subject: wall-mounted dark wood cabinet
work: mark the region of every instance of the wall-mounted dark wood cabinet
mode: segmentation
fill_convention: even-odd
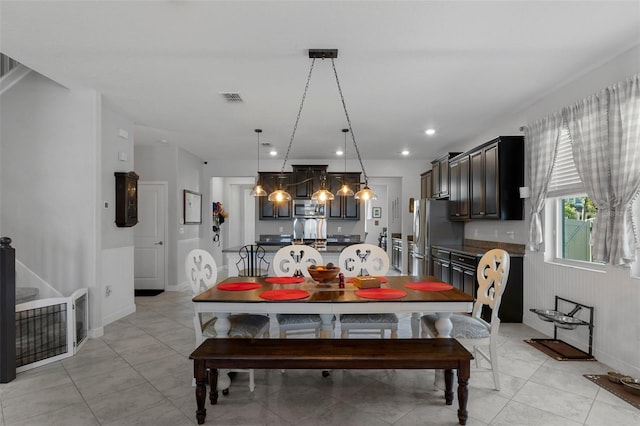
[[[341,187],[343,179],[347,182],[355,194],[360,188],[360,178],[361,174],[357,172],[337,173],[332,172],[327,174],[327,182],[329,189],[335,196],[335,200],[327,202],[327,218],[330,220],[360,220],[360,202],[352,196],[343,196],[335,195],[337,192]]]
[[[454,157],[460,154],[459,152],[452,152],[436,160],[432,161],[432,197],[438,199],[445,199],[449,197],[450,193],[449,180],[450,180],[449,173],[449,160]]]
[[[283,220],[292,218],[292,201],[275,203],[267,200],[267,195],[263,197],[258,197],[259,215],[259,220]],[[282,188],[291,193],[291,187],[287,186],[291,183],[292,177],[292,173],[259,172],[260,179],[264,189],[268,194],[279,188],[282,184]]]
[[[293,198],[310,198],[314,192],[321,188],[321,177],[326,174],[328,165],[293,165],[292,183],[299,183],[292,187],[290,192]],[[308,179],[308,181],[302,182]]]
[[[137,185],[139,177],[134,171],[128,172],[115,172],[115,191],[116,195],[115,210],[115,222],[118,227],[132,227],[138,223],[138,208]]]
[[[458,221],[469,220],[470,215],[469,204],[469,157],[466,153],[452,159],[449,166],[450,174],[450,187],[449,210],[449,219]]]
[[[432,169],[421,174],[421,199],[432,199]]]
[[[524,138],[520,136],[501,136],[475,149],[469,153],[470,165],[469,175],[470,179],[469,195],[470,199],[470,215],[471,219],[523,220],[523,202],[519,195],[519,187],[524,186]]]

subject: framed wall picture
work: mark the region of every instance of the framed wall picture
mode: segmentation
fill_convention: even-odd
[[[199,193],[187,190],[184,190],[184,224],[202,224],[202,195]]]
[[[381,207],[373,207],[372,210],[372,218],[381,218],[382,213],[381,212]]]

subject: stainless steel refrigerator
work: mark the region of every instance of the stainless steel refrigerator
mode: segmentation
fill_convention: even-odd
[[[432,275],[431,267],[430,246],[439,244],[444,245],[462,245],[464,238],[464,223],[451,221],[448,218],[448,200],[439,200],[422,199],[414,201],[413,243],[412,251],[412,275]]]

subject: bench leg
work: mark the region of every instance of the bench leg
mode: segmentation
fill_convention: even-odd
[[[449,369],[448,369],[444,371],[445,381],[445,399],[446,405],[452,405],[453,401],[453,370]]]
[[[205,362],[202,360],[194,360],[194,377],[196,382],[196,386],[195,393],[197,406],[196,415],[197,420],[198,424],[203,424],[205,420],[206,414],[205,402],[206,396],[206,387],[205,383],[206,377],[206,371]]]
[[[458,416],[460,425],[465,425],[468,418],[467,406],[468,394],[468,382],[470,375],[470,360],[465,362],[461,362],[458,371],[458,399],[459,403]]]

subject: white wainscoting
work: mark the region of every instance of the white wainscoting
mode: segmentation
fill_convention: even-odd
[[[540,252],[527,252],[524,261],[524,323],[529,326],[548,335],[553,337],[553,324],[540,320],[537,315],[528,310],[532,308],[553,309],[556,295],[571,300],[594,307],[594,348],[593,353],[597,360],[625,374],[640,377],[640,296],[640,280],[631,277],[628,269],[607,267],[605,273],[601,273],[544,262],[544,254]],[[559,330],[558,338],[585,351],[588,347],[588,327],[580,326],[573,330]],[[588,322],[588,312],[584,309],[575,316]]]
[[[96,289],[102,293],[99,297],[102,299],[102,327],[128,315],[136,311],[134,296],[134,246],[122,247],[102,250],[102,287]]]

